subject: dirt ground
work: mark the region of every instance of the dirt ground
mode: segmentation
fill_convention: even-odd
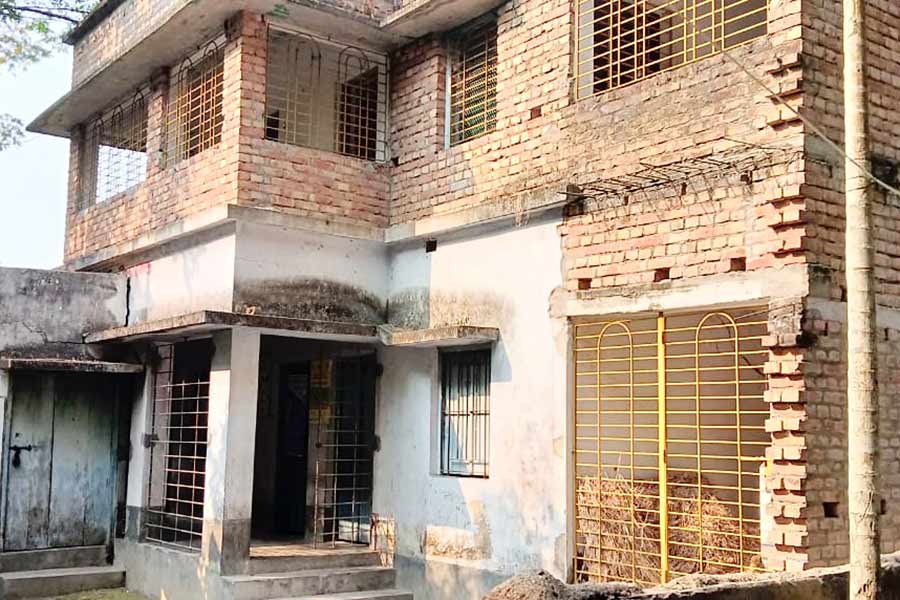
[[[148,600],[145,596],[122,589],[115,589],[111,590],[103,590],[83,592],[62,596],[57,596],[41,599],[42,600]]]

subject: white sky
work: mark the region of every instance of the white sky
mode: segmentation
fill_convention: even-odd
[[[21,147],[0,152],[0,265],[10,267],[54,268],[61,265],[62,259],[68,168],[68,140],[28,133]],[[0,69],[0,113],[9,113],[21,119],[26,124],[68,91],[71,79],[71,56],[69,48],[22,72],[12,74]]]

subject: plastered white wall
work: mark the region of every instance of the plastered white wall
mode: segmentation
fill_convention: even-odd
[[[231,310],[234,278],[235,246],[235,237],[233,233],[201,236],[185,247],[173,247],[169,252],[163,251],[151,259],[128,268],[126,272],[130,280],[129,299],[129,324],[156,320],[202,310]]]
[[[386,248],[382,242],[331,235],[284,227],[251,223],[239,223],[235,275],[235,310],[242,311],[242,303],[261,304],[272,303],[269,307],[261,306],[261,314],[279,314],[283,307],[316,298],[338,306],[344,304],[355,306],[361,302],[360,297],[370,297],[382,305],[386,298],[388,273]],[[320,282],[338,284],[326,294]],[[281,316],[316,318],[316,315],[290,314]],[[373,315],[359,315],[362,319]]]
[[[426,254],[421,245],[395,251],[391,258],[391,295],[426,287],[437,297],[490,298],[496,309],[480,315],[500,328],[500,339],[492,351],[490,478],[470,479],[438,475],[438,349],[429,348],[386,348],[380,353],[385,372],[380,380],[377,429],[382,445],[375,459],[374,512],[396,522],[396,549],[398,556],[433,565],[441,563],[504,574],[542,567],[564,578],[567,563],[566,524],[567,334],[565,320],[549,317],[549,296],[561,282],[561,250],[555,222],[542,223],[438,244],[437,251]],[[480,597],[477,583],[467,583],[457,569],[426,569],[423,575],[432,594],[441,589],[449,597]],[[441,577],[455,577],[455,581],[442,581]]]

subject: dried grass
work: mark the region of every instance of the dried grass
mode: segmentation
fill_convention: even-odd
[[[631,481],[621,477],[610,478],[582,480],[577,492],[579,543],[578,571],[581,578],[593,581],[626,581],[654,585],[660,582],[660,551],[659,483],[651,481]],[[758,523],[745,521],[742,532],[736,505],[726,503],[705,488],[701,502],[697,497],[696,476],[679,475],[670,478],[668,487],[669,535],[669,571],[671,577],[695,573],[720,574],[760,568]],[[699,547],[702,523],[703,561],[701,566]],[[744,546],[743,561],[741,555],[742,536]]]

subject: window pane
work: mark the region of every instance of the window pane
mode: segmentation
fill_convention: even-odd
[[[450,352],[441,354],[441,473],[446,474],[487,478],[489,459],[490,373],[490,349],[464,352]]]

